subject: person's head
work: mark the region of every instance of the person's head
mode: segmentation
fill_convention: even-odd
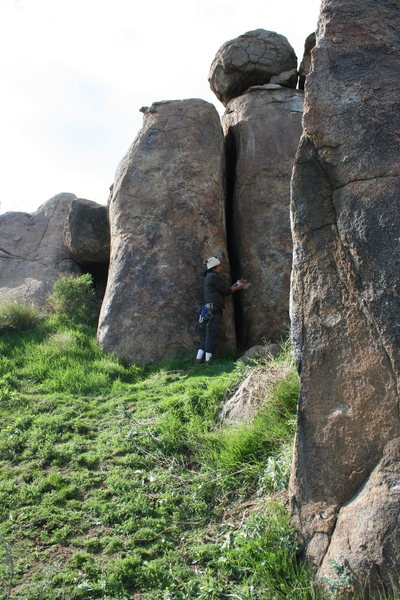
[[[206,273],[212,273],[212,272],[216,273],[220,273],[222,270],[222,264],[220,260],[215,257],[211,257],[207,259],[206,264]]]

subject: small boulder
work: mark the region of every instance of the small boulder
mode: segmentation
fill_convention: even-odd
[[[264,365],[251,371],[244,381],[240,385],[236,391],[224,404],[219,415],[219,422],[224,425],[233,425],[245,422],[250,422],[256,415],[263,404],[268,401],[269,396],[278,381],[285,379],[290,373],[292,369],[291,365],[287,363],[277,365]]]
[[[266,345],[256,345],[247,350],[237,361],[244,362],[248,362],[271,358],[277,355],[280,349],[279,344],[270,344]]]
[[[107,207],[92,201],[80,198],[77,198],[72,201],[69,213],[65,223],[64,234],[64,242],[74,260],[80,264],[99,263],[103,263],[108,262],[110,250],[110,237]]]
[[[218,51],[210,67],[209,78],[210,87],[221,102],[225,105],[233,98],[240,96],[251,86],[268,83],[272,77],[279,77],[277,83],[295,88],[297,84],[297,58],[293,49],[285,37],[274,32],[262,29],[258,29],[243,34],[236,38],[225,43]]]
[[[270,78],[270,84],[276,84],[280,85],[284,87],[294,88],[295,90],[297,84],[298,78],[298,73],[296,68],[291,70],[282,72],[278,75],[274,76]]]

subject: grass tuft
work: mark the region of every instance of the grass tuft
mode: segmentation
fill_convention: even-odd
[[[25,304],[12,300],[4,300],[0,302],[0,331],[5,332],[9,331],[20,332],[33,328],[37,323],[41,317],[40,313],[38,308],[32,304]]]

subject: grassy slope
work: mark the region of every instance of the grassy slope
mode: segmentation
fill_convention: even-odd
[[[321,597],[311,589],[306,571],[295,562],[295,541],[288,523],[281,488],[286,482],[298,386],[295,372],[275,390],[274,397],[251,426],[222,428],[215,425],[219,408],[228,389],[244,377],[244,369],[228,359],[216,361],[212,367],[192,366],[190,358],[148,369],[124,366],[118,359],[100,354],[91,330],[47,320],[25,334],[3,335],[0,342],[0,469],[1,473],[0,494],[0,597],[36,600],[85,598],[132,599],[304,599]]]

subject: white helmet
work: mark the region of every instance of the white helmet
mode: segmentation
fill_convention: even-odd
[[[221,264],[221,262],[218,258],[214,257],[209,257],[206,262],[206,266],[207,270],[211,269]]]

